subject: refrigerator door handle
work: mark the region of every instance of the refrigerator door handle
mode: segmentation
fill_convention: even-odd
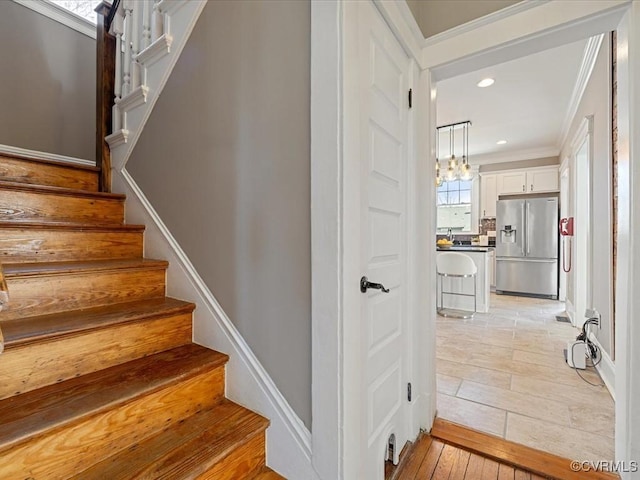
[[[530,240],[529,221],[529,202],[526,201],[524,202],[525,206],[525,233],[526,241],[525,239],[526,245],[526,255],[528,256],[530,253],[530,245],[529,238]]]
[[[526,213],[526,201],[523,201],[521,206],[522,210],[522,219],[523,225],[524,235],[522,235],[522,255],[525,256],[528,249],[528,229]]]
[[[530,258],[508,257],[497,257],[496,260],[498,262],[515,262],[538,263],[554,263],[558,260],[554,258],[548,259],[538,259]]]

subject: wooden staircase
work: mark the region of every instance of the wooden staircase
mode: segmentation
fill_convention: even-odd
[[[265,432],[268,420],[224,398],[226,355],[192,343],[192,303],[165,297],[165,261],[143,259],[143,226],[124,224],[124,196],[98,192],[98,169],[0,154],[0,258],[10,297],[0,313],[0,327],[4,336],[4,351],[0,356],[0,479],[23,479],[257,479],[266,480],[283,478],[265,466]]]

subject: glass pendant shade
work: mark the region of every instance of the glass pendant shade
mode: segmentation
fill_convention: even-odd
[[[459,175],[461,180],[463,180],[467,181],[472,179],[473,177],[470,167],[466,161],[466,158],[463,158],[463,162],[459,169],[460,175]]]
[[[436,158],[436,178],[435,182],[437,187],[440,187],[442,184],[443,183],[443,179],[440,173],[440,163],[438,158]]]
[[[455,157],[455,155],[453,155],[449,161],[448,163],[448,167],[446,173],[446,181],[451,181],[455,180],[458,176],[458,166],[457,161]]]
[[[468,161],[468,129],[471,124],[470,120],[453,124],[437,127],[436,140],[436,185],[440,186],[443,180],[448,182],[450,181],[463,180],[467,181],[472,179],[473,177]],[[441,153],[439,148],[441,131],[449,135],[449,159],[447,162],[447,167],[442,178],[440,174],[440,163],[438,159]],[[455,154],[456,147],[455,136],[455,130],[462,127],[462,140],[461,144],[462,150],[462,162],[459,161]],[[460,146],[460,142],[456,145]]]

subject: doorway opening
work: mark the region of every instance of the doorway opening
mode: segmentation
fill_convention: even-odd
[[[611,205],[610,143],[609,126],[611,122],[609,41],[598,36],[437,81],[437,125],[471,119],[469,161],[479,177],[478,205],[471,208],[478,213],[478,223],[469,230],[452,236],[454,249],[470,255],[478,265],[478,275],[486,277],[488,305],[469,320],[436,317],[438,417],[563,457],[614,460],[614,438],[615,410],[612,381],[608,382],[592,367],[576,371],[567,364],[565,351],[581,332],[587,309],[600,309],[601,327],[589,326],[587,333],[597,345],[598,353],[585,361],[588,366],[600,361],[603,354],[609,361],[613,351],[612,314],[612,295],[593,298],[593,288],[611,291],[613,270],[604,270],[596,279],[592,273],[595,240],[611,238],[611,214],[601,218],[601,231],[592,228],[592,194],[604,205]],[[559,219],[573,217],[575,224],[571,257],[558,232]],[[533,254],[543,230],[542,215],[551,226],[545,236],[554,252],[546,255]],[[531,213],[533,201],[557,202],[550,213]],[[508,203],[518,206],[518,220],[501,221]],[[553,260],[553,280],[539,274],[541,262]],[[517,245],[521,234],[525,238],[518,251],[500,248],[510,241]],[[488,77],[495,81],[492,87],[480,88],[475,84]],[[594,165],[594,141],[600,154],[598,160],[606,166]],[[553,295],[539,289],[554,280]],[[579,79],[590,60],[590,77]],[[557,321],[568,311],[572,324]],[[567,82],[563,90],[557,83],[565,77]],[[530,257],[530,269],[520,268]],[[593,178],[594,169],[606,175]],[[577,51],[581,60],[572,66]],[[555,84],[547,88],[545,76]],[[447,226],[438,224],[438,231],[445,231]],[[440,248],[438,255],[448,253]]]

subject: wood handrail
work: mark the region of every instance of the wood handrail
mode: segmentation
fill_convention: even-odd
[[[105,23],[105,27],[107,31],[110,31],[111,25],[115,17],[115,15],[118,9],[121,2],[121,0],[115,0],[112,4],[109,11],[108,15],[106,18]]]
[[[111,158],[109,146],[105,139],[112,131],[112,110],[114,102],[115,61],[116,49],[116,39],[109,32],[109,28],[121,0],[115,0],[113,4],[104,0],[95,10],[98,15],[97,21],[96,62],[97,69],[96,74],[97,87],[96,96],[96,165],[100,170],[100,190],[106,192],[111,191]]]

